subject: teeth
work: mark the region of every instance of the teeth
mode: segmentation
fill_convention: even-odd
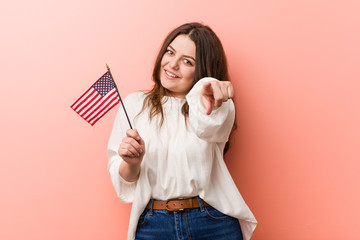
[[[168,76],[173,77],[177,77],[177,76],[170,73],[166,71],[165,71]]]

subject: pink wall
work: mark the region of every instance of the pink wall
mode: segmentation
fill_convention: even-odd
[[[42,240],[85,239],[89,240],[108,239],[125,239],[128,222],[130,206],[120,203],[112,187],[107,171],[106,146],[118,106],[92,127],[70,110],[70,106],[105,70],[105,63],[109,64],[123,96],[135,90],[149,88],[152,65],[160,43],[170,29],[187,21],[200,21],[210,25],[222,40],[227,53],[236,94],[238,129],[233,138],[232,150],[227,157],[227,163],[240,191],[260,223],[253,236],[253,240],[290,239],[360,239],[359,217],[360,211],[359,170],[360,112],[359,108],[360,92],[360,18],[358,1],[322,0],[268,1],[264,0],[248,1],[227,0],[211,3],[207,0],[161,1],[137,1],[29,0],[0,2],[1,131],[0,150],[0,239],[31,239]]]

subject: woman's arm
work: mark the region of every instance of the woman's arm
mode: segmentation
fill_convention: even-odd
[[[123,159],[127,156],[120,156],[119,152],[120,146],[123,140],[129,137],[127,134],[129,127],[126,115],[125,114],[124,110],[121,105],[117,113],[114,123],[112,131],[109,139],[107,151],[108,159],[108,169],[111,179],[112,183],[117,194],[121,201],[126,202],[133,202],[134,194],[137,182],[135,176],[139,176],[137,170],[134,166],[130,167],[132,162],[127,167],[128,163]],[[143,96],[141,93],[133,93],[126,97],[123,101],[127,108],[130,120],[133,121],[134,117],[138,111],[141,106],[140,104]],[[128,158],[132,158],[131,157],[128,152]],[[130,132],[130,137],[132,136]]]
[[[200,138],[209,142],[227,142],[233,126],[235,118],[235,109],[234,104],[231,98],[233,95],[233,89],[231,83],[227,81],[219,81],[213,78],[206,77],[197,82],[186,96],[187,101],[189,105],[189,128]]]
[[[214,79],[214,80],[204,83],[200,95],[200,97],[202,104],[206,110],[206,115],[210,115],[214,107],[216,108],[221,106],[223,102],[225,102],[233,97],[234,93],[234,91],[231,82],[227,81],[221,81]]]

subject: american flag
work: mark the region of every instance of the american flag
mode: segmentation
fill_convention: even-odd
[[[111,109],[120,102],[120,100],[116,89],[114,80],[113,80],[109,71],[107,71],[104,75],[97,80],[71,107],[71,108],[89,123],[93,125],[103,116]]]

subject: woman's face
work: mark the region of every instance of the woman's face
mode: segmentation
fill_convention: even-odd
[[[175,97],[184,98],[191,88],[194,82],[196,54],[196,47],[194,42],[186,35],[178,35],[169,45],[161,61],[160,78],[161,84],[164,88],[168,90],[169,94],[170,95]]]

